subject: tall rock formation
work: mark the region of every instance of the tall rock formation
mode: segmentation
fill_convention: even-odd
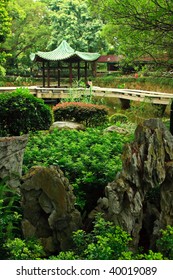
[[[100,211],[104,213],[105,217],[129,232],[133,238],[134,246],[143,246],[147,248],[153,248],[161,228],[165,228],[168,224],[173,226],[173,137],[167,129],[159,119],[151,119],[138,126],[135,132],[135,138],[133,142],[125,146],[122,158],[123,162],[123,166],[122,170],[118,175],[113,182],[108,184],[105,189],[105,197],[99,199],[96,211]]]
[[[36,166],[32,168],[23,178],[23,182],[21,186],[22,201],[23,215],[22,227],[25,238],[34,236],[39,239],[42,243],[47,254],[58,252],[69,248],[73,231],[75,231],[81,227],[81,215],[75,208],[75,197],[71,186],[67,178],[65,178],[63,173],[57,166],[45,167]]]
[[[0,179],[7,178],[7,182],[10,187],[16,188],[20,186],[20,178],[22,174],[22,167],[24,151],[28,140],[28,136],[27,135],[23,135],[21,136],[5,137],[1,137],[0,140]]]

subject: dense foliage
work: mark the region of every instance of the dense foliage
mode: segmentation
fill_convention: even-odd
[[[50,256],[49,259],[54,260],[80,260],[84,259],[91,260],[114,260],[118,259],[121,260],[138,260],[142,259],[147,260],[154,260],[171,259],[172,261],[173,244],[172,239],[173,229],[170,225],[164,230],[161,231],[161,235],[157,242],[157,249],[155,252],[151,250],[144,254],[137,251],[135,252],[130,249],[132,240],[128,233],[121,229],[120,227],[116,226],[111,222],[104,220],[101,214],[97,214],[95,222],[94,220],[93,228],[89,233],[81,229],[73,233],[73,245],[71,249],[72,250],[60,252],[58,256]],[[25,260],[33,260],[45,258],[45,253],[39,240],[33,238],[27,239],[23,239],[21,233],[21,219],[20,196],[14,191],[9,188],[5,183],[5,181],[1,181],[0,186],[0,259]]]
[[[102,20],[96,16],[91,16],[88,8],[87,1],[79,0],[50,0],[49,3],[49,8],[52,13],[50,14],[51,18],[51,36],[49,44],[49,48],[51,46],[52,49],[56,48],[63,39],[67,41],[75,50],[90,52],[97,52],[103,50],[107,47],[105,39],[101,35],[101,31],[103,24]]]
[[[156,64],[164,56],[161,63],[165,63],[169,67],[172,62],[172,55],[173,33],[172,29],[173,21],[172,10],[173,12],[173,5],[172,1],[162,0],[144,0],[140,1],[134,0],[109,0],[105,1],[99,0],[77,0],[73,1],[67,0],[24,0],[3,0],[0,4],[0,26],[1,24],[0,36],[1,40],[0,45],[1,52],[0,59],[0,75],[5,74],[4,67],[6,68],[8,73],[12,73],[16,75],[29,75],[32,67],[37,68],[39,74],[39,66],[31,63],[30,57],[30,53],[34,53],[39,50],[44,51],[54,50],[64,39],[75,49],[82,51],[97,52],[102,54],[107,53],[119,54],[126,58],[126,63],[133,62],[142,56],[150,56]]]
[[[172,66],[173,24],[173,1],[163,0],[83,0],[0,0],[0,78],[4,77],[6,72],[14,75],[12,82],[16,85],[21,85],[22,78],[15,75],[29,75],[32,67],[37,68],[39,74],[41,69],[31,63],[30,52],[53,50],[64,38],[75,49],[92,52],[109,53],[110,49],[115,54],[119,54],[126,58],[124,63],[128,65],[143,56],[148,54],[159,66],[160,58],[165,58],[161,61],[170,70]],[[77,206],[83,215],[93,209],[98,198],[104,195],[104,187],[115,178],[117,172],[121,170],[121,157],[123,145],[129,140],[131,136],[120,135],[115,132],[109,134],[104,132],[102,127],[88,128],[84,131],[77,131],[59,130],[39,132],[34,131],[48,129],[52,121],[52,112],[42,101],[37,99],[22,88],[11,94],[6,93],[0,95],[0,136],[13,135],[18,135],[32,131],[24,157],[23,173],[34,165],[59,165],[72,185],[77,199]],[[73,247],[68,251],[62,252],[57,256],[51,256],[50,259],[78,260],[83,259],[93,260],[100,259],[104,260],[115,259],[138,260],[142,259],[149,260],[173,259],[173,226],[168,226],[160,232],[160,237],[156,242],[156,250],[143,253],[141,248],[136,252],[131,250],[131,239],[128,233],[110,222],[105,220],[99,215],[94,222],[92,231],[79,230],[73,234]],[[22,217],[20,201],[20,195],[8,187],[4,181],[0,180],[0,258],[21,260],[34,259],[40,259],[45,257],[43,248],[39,241],[34,239],[23,239],[21,232],[21,221]],[[143,67],[140,71],[136,64],[131,68],[138,71],[139,77],[118,77],[119,73],[95,79],[97,86],[141,88],[147,84],[158,84],[163,92],[166,84],[168,93],[172,91],[172,72],[163,72],[159,67],[157,71],[152,71],[154,67]],[[104,122],[107,115],[105,110],[95,110],[99,106],[82,104],[82,109],[75,106],[70,107],[60,104],[55,109],[55,118],[63,120],[72,119],[93,126]],[[132,103],[130,108],[125,114],[116,113],[108,120],[113,124],[118,124],[145,114],[149,117],[151,111],[155,113],[159,111],[150,104],[150,108],[144,103],[136,106]],[[147,194],[148,201],[156,200],[160,193],[159,188]],[[25,78],[25,83],[32,80]]]
[[[118,122],[123,122],[121,123],[125,122],[124,123],[128,121],[128,117],[124,114],[120,113],[116,113],[112,115],[109,117],[109,122],[115,124]]]
[[[11,74],[24,76],[30,74],[30,67],[32,67],[32,63],[30,59],[30,53],[38,50],[44,49],[50,36],[50,32],[49,27],[50,21],[48,11],[46,5],[40,1],[28,0],[9,0],[8,7],[9,14],[11,18],[12,23],[11,25],[10,34],[3,44],[3,48],[5,52],[9,54],[6,64],[8,74]]]
[[[73,1],[65,0],[36,0],[2,0],[0,4],[0,24],[1,28],[0,33],[0,48],[1,52],[0,59],[0,67],[3,61],[3,65],[6,69],[8,74],[21,75],[30,75],[33,68],[39,72],[39,66],[32,62],[29,55],[38,51],[47,51],[55,49],[64,39],[75,49],[82,51],[96,52],[105,50],[107,45],[105,39],[101,36],[102,20],[91,15],[86,1],[77,0]],[[7,62],[3,59],[8,53]],[[1,60],[1,56],[4,61]]]
[[[44,130],[49,128],[51,124],[53,119],[51,110],[48,106],[44,104],[43,100],[39,99],[35,97],[26,89],[18,89],[12,93],[4,93],[0,95],[0,135],[3,136],[9,135],[12,136],[16,135],[25,134],[29,132],[29,131]]]
[[[87,200],[92,208],[92,203],[96,203],[97,198],[102,194],[103,190],[107,183],[112,181],[117,173],[121,168],[121,154],[124,143],[129,140],[129,137],[120,135],[116,133],[108,134],[104,134],[102,129],[96,128],[89,128],[84,131],[55,130],[51,133],[44,134],[40,133],[31,136],[25,151],[24,158],[24,170],[25,172],[34,165],[59,165],[74,188],[75,194],[77,197],[77,202],[82,208]]]
[[[104,1],[100,0],[88,0],[92,8],[93,13],[97,13],[106,23],[104,27],[104,33],[108,40],[116,47],[117,53],[125,56],[132,61],[132,60],[143,55],[148,55],[157,60],[163,55],[165,60],[165,53],[168,57],[168,65],[172,56],[173,34],[172,25],[173,27],[173,1],[161,0],[140,0],[142,1],[134,0],[108,0]]]
[[[40,240],[38,240],[34,238],[26,239],[24,239],[17,237],[13,239],[8,239],[4,246],[3,246],[7,253],[8,259],[13,260],[35,260],[39,259],[44,256],[45,253],[44,252],[43,247],[39,241]]]
[[[78,201],[81,207],[84,202],[81,192],[86,192],[85,200],[91,201],[91,210],[94,205],[92,199],[94,195],[97,200],[95,191],[97,188],[97,194],[100,196],[99,188],[104,187],[107,182],[113,180],[117,171],[121,169],[121,161],[120,156],[123,144],[127,141],[129,141],[129,137],[121,136],[116,133],[108,134],[103,134],[103,129],[97,128],[89,128],[85,131],[81,131],[55,130],[51,133],[47,132],[42,132],[34,133],[31,137],[25,154],[24,163],[24,167],[25,171],[32,166],[36,164],[42,165],[57,164],[64,170],[65,174],[71,181],[75,189],[75,192],[78,197]],[[143,253],[142,248],[138,251],[131,250],[131,238],[127,232],[116,226],[111,222],[104,220],[102,216],[98,215],[91,231],[86,231],[81,229],[73,233],[73,245],[69,251],[60,252],[58,256],[50,256],[49,259],[56,260],[81,260],[79,259],[95,260],[99,259],[106,260],[112,259],[127,260],[153,260],[172,259],[173,245],[172,239],[173,231],[171,225],[161,231],[160,237],[156,243],[156,250]],[[2,182],[0,186],[0,254],[2,259],[26,260],[33,259],[42,259],[46,257],[42,246],[38,240],[32,239],[23,239],[20,232],[21,210],[19,202],[20,196],[12,191]]]
[[[6,179],[0,181],[0,259],[2,260],[6,259],[21,260],[37,259],[44,256],[43,248],[39,241],[33,238],[28,239],[24,240],[22,237],[21,222],[22,217],[21,200],[20,194],[6,184]]]
[[[1,43],[4,42],[10,30],[10,19],[8,11],[7,6],[9,0],[1,0],[0,5],[0,27],[1,25],[0,33],[0,41]]]
[[[88,233],[83,230],[79,230],[73,234],[73,240],[74,244],[73,249],[68,251],[62,252],[56,256],[51,256],[50,259],[57,260],[121,260],[157,260],[172,259],[172,255],[168,256],[167,251],[172,252],[173,245],[171,241],[172,239],[172,233],[173,227],[167,227],[162,233],[162,234],[158,240],[158,243],[161,244],[160,248],[161,252],[158,250],[154,251],[150,250],[146,253],[142,253],[130,249],[132,240],[128,233],[120,228],[121,227],[116,226],[111,222],[105,221],[101,215],[99,214],[94,222],[94,226],[92,231]],[[167,246],[169,242],[169,250]]]
[[[67,121],[67,120],[71,121],[75,121],[80,123],[84,123],[87,126],[93,126],[100,125],[104,124],[107,120],[108,110],[109,109],[104,106],[80,102],[63,102],[65,103],[60,103],[53,107],[54,117],[55,121]]]
[[[7,251],[5,247],[4,246],[8,240],[12,240],[15,236],[16,237],[20,236],[21,232],[20,225],[21,216],[20,203],[19,205],[20,198],[19,194],[14,190],[10,189],[6,184],[5,180],[0,180],[0,259],[4,259],[7,258]]]
[[[98,215],[94,224],[93,230],[89,233],[87,233],[83,230],[79,230],[73,234],[74,247],[74,251],[70,252],[60,253],[61,254],[55,258],[58,259],[63,259],[70,258],[74,257],[75,259],[102,260],[110,260],[117,259],[121,258],[122,254],[128,250],[128,245],[131,239],[129,235],[118,226],[114,226],[112,222],[107,222],[99,215]],[[53,259],[53,257],[50,258]]]
[[[172,228],[169,224],[165,230],[161,230],[162,238],[157,241],[157,245],[160,252],[167,258],[173,260],[173,226]]]
[[[8,6],[8,0],[1,0],[0,5],[0,77],[1,75],[4,76],[5,74],[5,70],[3,66],[5,65],[6,59],[7,54],[6,53],[3,48],[3,44],[7,38],[10,32],[11,20],[10,15],[9,17]]]

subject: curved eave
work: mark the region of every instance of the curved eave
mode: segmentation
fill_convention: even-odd
[[[100,57],[100,54],[98,53],[94,53],[82,52],[76,51],[76,55],[82,59],[82,60],[90,62],[95,61]]]
[[[100,56],[101,55],[97,53],[93,53],[79,52],[78,51],[71,53],[67,54],[55,55],[51,53],[53,52],[38,52],[35,54],[31,54],[30,57],[32,61],[40,61],[38,62],[45,61],[60,61],[74,59],[79,58],[79,60],[87,61],[89,62],[96,61]]]
[[[57,55],[52,54],[52,53],[51,51],[49,55],[48,52],[44,53],[42,52],[38,52],[37,54],[36,52],[36,55],[35,59],[37,60],[39,59],[47,61],[60,61],[68,59],[72,57],[73,57],[74,53],[73,54],[69,53],[71,54]]]

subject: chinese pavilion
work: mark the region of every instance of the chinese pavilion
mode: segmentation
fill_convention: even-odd
[[[85,70],[84,71],[85,82],[87,82],[88,71],[88,67],[89,63],[96,62],[100,55],[101,54],[97,53],[82,52],[74,50],[64,39],[61,44],[54,50],[52,51],[44,52],[38,51],[36,54],[32,53],[30,57],[32,61],[41,62],[42,64],[43,87],[46,87],[46,80],[47,82],[47,87],[50,87],[50,77],[52,68],[57,78],[57,86],[60,87],[61,73],[62,69],[66,68],[67,69],[69,73],[69,77],[70,85],[72,85],[73,75],[73,69],[77,69],[77,79],[79,80],[81,77],[81,69]],[[63,62],[65,62],[67,66],[63,66]],[[85,65],[83,67],[81,63]]]

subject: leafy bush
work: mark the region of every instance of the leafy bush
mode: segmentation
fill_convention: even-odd
[[[163,117],[164,112],[165,108],[165,105],[161,104],[151,104],[153,103],[142,101],[144,102],[131,102],[130,107],[126,112],[126,114],[128,118],[131,122],[141,123],[146,119],[159,117]],[[147,98],[145,99],[149,101],[149,98]]]
[[[25,172],[34,165],[59,165],[74,188],[75,195],[77,196],[77,202],[79,206],[83,208],[86,201],[90,201],[89,203],[93,208],[93,204],[102,193],[106,185],[114,179],[116,174],[122,168],[121,155],[123,146],[125,142],[129,141],[129,137],[120,135],[116,133],[107,134],[103,134],[102,129],[96,128],[87,128],[85,131],[55,130],[50,134],[47,134],[39,132],[31,137],[25,150],[23,165]]]
[[[120,113],[116,113],[112,115],[111,115],[109,119],[110,123],[123,122],[123,123],[128,121],[128,117],[125,115]]]
[[[80,257],[74,254],[76,253],[69,251],[65,252],[63,251],[61,252],[60,252],[58,256],[51,256],[50,255],[49,260],[76,260]]]
[[[130,249],[132,240],[129,234],[118,226],[114,225],[112,222],[104,220],[101,213],[98,213],[94,222],[94,226],[92,231],[88,233],[83,230],[79,230],[73,233],[73,247],[70,251],[60,252],[58,256],[52,256],[48,259],[55,260],[115,260],[163,260],[165,259],[161,252],[154,252],[150,250],[146,253],[142,254]]]
[[[60,103],[53,107],[55,121],[67,121],[65,120],[80,122],[78,123],[83,123],[87,126],[93,126],[100,125],[106,122],[108,113],[107,108],[104,106],[93,104],[78,102],[67,102],[63,103]]]
[[[115,260],[121,258],[122,253],[125,253],[128,249],[129,242],[131,241],[131,238],[127,232],[123,231],[120,227],[113,225],[113,223],[105,220],[99,215],[97,215],[93,230],[89,234],[82,230],[79,230],[73,234],[74,248],[72,252],[69,251],[61,253],[56,257],[52,259],[72,259],[99,260]]]
[[[52,122],[52,111],[48,106],[44,104],[43,100],[39,99],[35,97],[29,93],[28,89],[23,89],[21,88],[11,93],[4,93],[0,95],[0,136],[11,135],[9,136],[24,134],[30,131],[43,130],[49,128]]]
[[[165,257],[171,260],[173,260],[173,227],[169,225],[168,225],[165,230],[161,230],[161,238],[157,241],[157,245],[159,250],[164,256]]]
[[[5,259],[7,256],[7,252],[4,246],[8,239],[12,239],[16,236],[20,236],[21,232],[20,231],[20,226],[21,214],[19,208],[20,195],[14,190],[10,188],[6,185],[5,180],[4,180],[0,182],[0,259]]]
[[[163,260],[165,259],[161,252],[154,252],[151,250],[149,250],[148,253],[134,255],[134,258],[140,260]]]
[[[15,238],[14,240],[10,240],[10,239],[6,242],[4,247],[5,247],[8,252],[9,258],[7,259],[16,260],[37,260],[44,256],[44,251],[42,246],[39,242],[38,240],[33,239],[23,240],[19,238]]]

